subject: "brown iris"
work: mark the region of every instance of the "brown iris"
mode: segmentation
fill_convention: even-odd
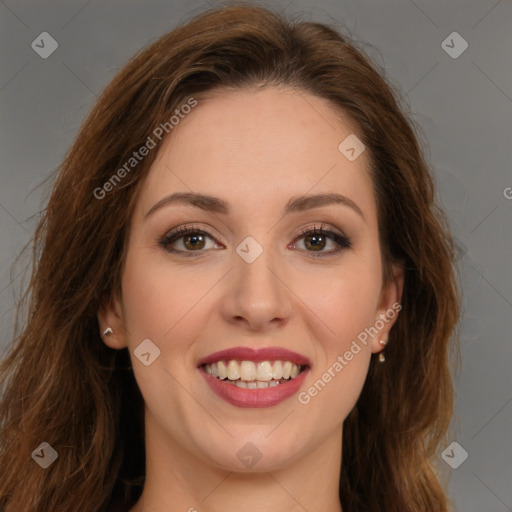
[[[314,250],[315,251],[322,250],[325,246],[326,241],[325,240],[325,236],[321,234],[312,234],[310,235],[306,235],[304,238],[304,242],[307,248],[310,249],[310,248]],[[309,244],[308,240],[310,240]]]
[[[187,249],[200,249],[204,248],[205,242],[204,235],[197,233],[193,234],[188,234],[183,236],[183,243]]]

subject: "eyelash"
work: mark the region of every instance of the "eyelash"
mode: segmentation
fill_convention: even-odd
[[[346,236],[324,228],[323,224],[320,227],[307,228],[300,231],[297,237],[293,243],[295,243],[306,236],[320,235],[330,239],[339,245],[337,249],[325,252],[323,251],[316,253],[313,251],[305,251],[307,257],[314,259],[328,257],[338,253],[342,250],[352,248],[352,241]],[[172,243],[190,234],[198,234],[206,236],[213,240],[212,235],[206,231],[194,226],[184,226],[165,234],[157,243],[168,252],[180,255],[186,257],[200,257],[205,250],[189,251],[177,250],[169,247]]]

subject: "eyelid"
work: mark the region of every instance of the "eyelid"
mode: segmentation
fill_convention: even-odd
[[[167,249],[168,245],[179,240],[188,234],[193,233],[201,234],[209,238],[217,244],[219,243],[216,238],[208,231],[194,224],[185,225],[172,229],[167,232],[158,240],[158,244],[166,250],[167,252],[182,255],[186,257],[197,257],[209,250],[187,251],[172,249]]]
[[[307,235],[311,236],[316,234],[327,237],[337,245],[336,249],[328,251],[303,251],[307,257],[315,259],[327,258],[338,254],[344,250],[352,248],[352,239],[342,231],[335,227],[324,223],[320,223],[320,226],[315,225],[306,227],[300,229],[292,244],[294,246]]]
[[[297,232],[297,236],[303,236],[312,232],[319,232],[332,233],[336,234],[340,236],[347,237],[342,231],[335,227],[329,224],[322,222],[318,223],[314,223],[303,228],[300,228]]]
[[[344,232],[333,226],[322,222],[299,229],[290,245],[295,246],[299,240],[308,235],[312,236],[315,234],[325,236],[339,246],[336,249],[328,251],[299,251],[304,253],[311,258],[320,258],[334,255],[344,250],[352,247],[352,241]],[[212,250],[210,249],[202,249],[195,251],[188,251],[172,249],[167,248],[168,245],[179,240],[188,234],[193,233],[200,234],[212,240],[217,244],[219,243],[215,236],[208,231],[194,224],[180,226],[165,233],[158,241],[159,245],[163,247],[167,252],[185,256],[186,257],[199,257]],[[223,242],[219,242],[223,245]]]

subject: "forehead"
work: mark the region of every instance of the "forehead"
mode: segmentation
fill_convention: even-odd
[[[369,173],[369,156],[365,150],[352,162],[339,149],[340,143],[349,137],[358,136],[358,127],[341,110],[336,108],[328,101],[305,92],[287,88],[265,88],[257,90],[217,91],[207,97],[197,97],[198,104],[176,124],[164,141],[142,188],[142,208],[146,210],[164,195],[178,190],[199,192],[222,197],[234,205],[258,207],[264,197],[266,204],[286,202],[290,196],[309,193],[338,192],[350,197],[371,215],[375,213],[373,187]]]

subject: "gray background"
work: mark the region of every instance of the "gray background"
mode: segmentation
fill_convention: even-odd
[[[463,318],[460,325],[463,345],[462,364],[456,380],[457,402],[452,440],[457,442],[469,453],[468,459],[450,474],[450,492],[454,501],[454,510],[468,512],[499,512],[512,510],[512,383],[510,378],[512,285],[510,223],[512,207],[511,147],[512,119],[512,2],[508,0],[397,0],[384,2],[376,0],[322,0],[317,2],[296,0],[264,3],[308,19],[330,23],[350,32],[385,70],[386,77],[401,91],[404,103],[426,139],[425,148],[454,233],[460,246],[461,281],[464,289]],[[13,260],[32,233],[50,184],[42,184],[61,162],[82,121],[100,92],[132,54],[195,13],[217,4],[213,1],[85,1],[52,2],[0,0],[0,61],[1,155],[0,182],[0,349],[5,351],[13,329],[14,302],[23,283],[23,271],[29,260],[25,256],[11,273]],[[44,30],[57,40],[59,47],[48,59],[42,59],[30,45]],[[457,58],[452,58],[440,45],[455,30],[470,46]]]

